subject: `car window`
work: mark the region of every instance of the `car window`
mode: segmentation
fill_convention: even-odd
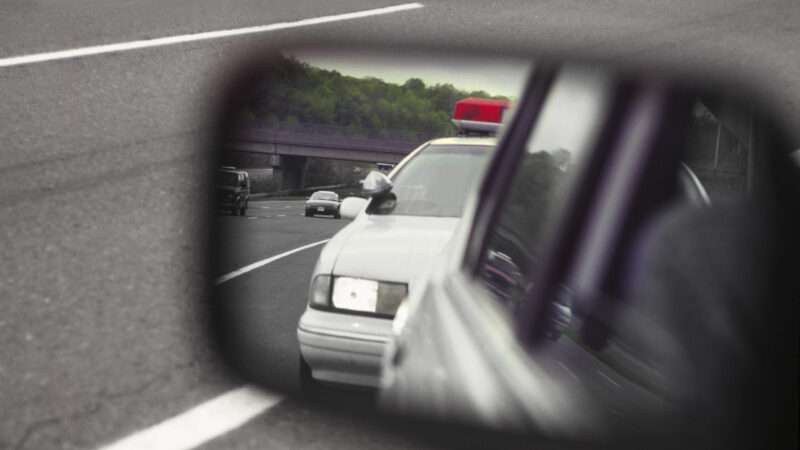
[[[482,145],[437,145],[433,144],[424,149],[392,175],[393,188],[388,198],[380,200],[378,204],[370,209],[370,214],[385,214],[442,217],[461,217],[468,193],[476,184],[493,147]]]
[[[219,172],[219,176],[220,184],[224,186],[234,186],[238,185],[239,181],[239,177],[237,173],[231,172]]]
[[[501,206],[498,220],[487,236],[487,246],[480,272],[482,280],[500,302],[516,305],[522,293],[535,277],[539,267],[546,229],[563,203],[565,191],[579,161],[587,153],[604,117],[609,81],[606,76],[597,73],[569,71],[557,78],[543,106],[538,120],[527,142],[527,150],[515,170],[507,196]]]
[[[743,135],[748,126],[744,126],[734,132],[730,124],[725,124],[717,117],[721,112],[714,113],[701,101],[697,101],[693,109],[688,132],[685,156],[686,164],[690,167],[707,191],[711,199],[726,199],[744,194],[752,188],[752,174],[749,169],[752,165],[750,147],[746,141],[747,137]]]
[[[338,200],[338,195],[334,193],[324,192],[317,192],[313,194],[312,195],[312,199],[319,200],[329,200],[333,201]]]
[[[771,180],[774,175],[763,162],[772,143],[754,141],[754,123],[759,120],[752,110],[711,103],[699,98],[686,112],[689,116],[683,147],[669,148],[671,157],[687,165],[708,192],[710,205],[695,204],[679,190],[676,197],[656,199],[660,190],[658,170],[666,176],[679,167],[667,160],[651,171],[635,186],[639,195],[626,211],[625,228],[614,245],[616,257],[609,263],[611,268],[597,284],[591,296],[579,293],[575,298],[591,298],[591,307],[577,308],[564,337],[576,340],[603,368],[603,372],[618,383],[631,382],[650,393],[669,398],[701,398],[718,403],[714,408],[727,415],[725,403],[730,399],[727,382],[738,369],[736,361],[747,360],[733,354],[747,355],[746,337],[735,329],[742,324],[740,313],[757,323],[757,308],[752,307],[766,287],[762,277],[771,271],[764,268],[770,259],[769,239],[757,240],[751,238],[769,230],[769,205],[757,190],[759,181]],[[717,357],[726,353],[729,361],[725,369],[719,370]],[[574,279],[566,284],[575,285],[580,283]],[[701,361],[715,361],[707,365],[697,363]]]

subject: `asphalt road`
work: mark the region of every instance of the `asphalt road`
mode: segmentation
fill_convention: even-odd
[[[236,351],[231,359],[246,380],[255,381],[272,390],[299,394],[299,351],[296,335],[297,323],[306,305],[308,284],[313,266],[322,247],[318,246],[281,259],[267,266],[226,281],[217,288],[213,300],[221,303],[235,325],[227,331]],[[233,433],[208,443],[206,448],[373,448],[378,446],[391,449],[434,448],[417,437],[401,433],[370,417],[342,408],[327,409],[311,406],[299,399],[289,398],[263,416]],[[350,222],[323,216],[310,218],[304,217],[303,201],[265,201],[251,202],[246,218],[224,214],[217,217],[218,237],[222,243],[217,262],[217,275],[223,275],[250,262],[330,237]],[[370,396],[356,391],[334,392],[327,400],[335,407],[340,400],[350,406],[355,402],[367,407]]]
[[[298,391],[299,353],[295,329],[307,302],[308,285],[314,264],[322,246],[288,256],[260,269],[236,277],[218,286],[212,301],[218,302],[220,311],[230,314],[231,327],[225,330],[237,351],[233,357],[239,367],[246,375],[282,391]],[[309,218],[304,217],[303,202],[276,201],[272,202],[251,202],[246,217],[224,215],[218,218],[218,236],[221,241],[216,270],[220,276],[270,255],[276,255],[295,248],[331,237],[349,222],[322,216]]]
[[[686,67],[759,82],[774,99],[780,115],[791,124],[800,123],[800,9],[795,1],[717,0],[695,1],[522,1],[423,1],[425,8],[402,13],[251,36],[215,40],[0,69],[0,245],[4,256],[0,265],[0,411],[0,448],[91,448],[151,426],[243,383],[223,367],[203,327],[208,298],[206,265],[207,113],[222,74],[240,54],[261,45],[296,38],[327,40],[334,36],[361,41],[517,48],[532,46],[547,52],[568,52],[624,63],[659,61],[665,67]],[[75,0],[71,2],[10,0],[0,3],[0,58],[92,45],[286,21],[388,5],[398,2],[351,0],[332,2],[244,0],[232,5],[209,0],[131,1]],[[381,437],[362,438],[365,427],[339,425],[341,418],[305,410],[286,400],[242,429],[209,443],[209,447],[347,448],[381,441]],[[308,222],[308,228],[289,226],[284,233],[250,249],[257,260],[333,232],[338,222],[321,219]],[[252,274],[250,290],[262,282],[283,299],[291,296],[286,274],[277,285],[263,281],[277,273],[299,273],[317,250],[288,258]],[[241,221],[280,227],[280,218]],[[388,443],[413,446],[413,442],[395,435]]]

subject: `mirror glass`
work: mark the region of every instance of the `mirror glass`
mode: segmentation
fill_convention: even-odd
[[[313,399],[336,398],[338,402],[359,402],[382,411],[577,442],[602,442],[640,438],[703,444],[736,443],[738,425],[747,421],[757,433],[779,432],[769,415],[754,417],[791,389],[791,343],[774,341],[776,334],[791,332],[787,265],[780,263],[786,249],[796,249],[795,218],[785,206],[797,201],[796,141],[757,106],[764,104],[735,86],[575,62],[536,61],[518,56],[301,48],[268,55],[232,90],[220,122],[216,214],[213,218],[214,299],[212,317],[220,347],[233,369],[260,385]],[[250,177],[247,192],[232,192],[225,179],[243,171]],[[758,388],[766,379],[777,380],[769,389]]]
[[[492,153],[494,137],[477,138],[481,146],[461,145],[452,115],[456,102],[468,98],[512,101],[520,95],[532,64],[524,58],[451,54],[444,60],[426,51],[394,55],[378,51],[301,49],[265,57],[261,76],[236,87],[235,121],[225,128],[219,165],[247,171],[252,182],[247,216],[230,216],[230,210],[218,207],[214,231],[217,311],[224,348],[229,348],[233,366],[253,379],[272,387],[299,393],[304,362],[298,338],[299,325],[314,289],[327,290],[328,304],[310,312],[321,321],[306,326],[365,336],[383,342],[396,307],[406,294],[408,282],[425,259],[443,246],[455,227],[471,188],[477,185],[479,174]],[[366,222],[349,225],[349,220],[339,220],[342,205],[323,196],[370,198],[360,184],[371,172],[393,178],[396,206],[384,198]],[[327,365],[314,374],[328,381],[349,381],[377,387],[380,351],[372,349],[369,358],[355,357],[355,372]],[[332,252],[325,241],[343,233],[346,226],[363,228],[341,252]],[[403,166],[402,160],[419,148],[443,137],[457,140],[443,143],[420,155],[422,163]],[[303,250],[232,278],[224,278],[243,267],[299,248]],[[314,284],[310,280],[318,274],[330,273],[335,260],[341,278]],[[352,298],[353,306],[336,307],[332,298]],[[354,198],[349,204],[353,217],[365,206]],[[318,349],[325,354],[325,342],[310,345],[310,360]],[[341,318],[336,326],[325,325],[326,317]],[[323,314],[322,308],[349,312]]]

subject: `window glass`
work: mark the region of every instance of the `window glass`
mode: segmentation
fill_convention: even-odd
[[[694,107],[687,137],[687,150],[685,158],[686,163],[696,175],[708,193],[711,200],[742,195],[749,191],[748,180],[752,166],[749,141],[750,127],[749,117],[742,110],[733,110],[722,105],[716,105],[711,109],[699,100]]]
[[[481,265],[481,276],[487,286],[501,302],[514,306],[519,302],[521,295],[535,278],[541,261],[545,230],[563,203],[564,192],[578,162],[587,153],[604,117],[609,81],[606,75],[595,72],[566,71],[557,78],[547,98],[527,144],[527,151],[517,167],[497,223],[489,233],[487,241],[487,250]]]
[[[373,214],[387,214],[444,217],[461,217],[468,193],[475,187],[493,146],[487,145],[438,145],[434,144],[424,149],[409,161],[392,176],[393,187],[390,195],[368,211]]]
[[[338,200],[338,196],[336,193],[330,192],[323,192],[319,191],[312,194],[312,199],[321,200],[333,201]]]
[[[219,181],[222,186],[235,186],[238,184],[239,178],[238,174],[233,172],[219,172]]]

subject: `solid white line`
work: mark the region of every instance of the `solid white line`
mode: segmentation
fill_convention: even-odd
[[[325,239],[320,241],[308,244],[288,251],[262,260],[253,263],[221,276],[215,281],[215,285],[219,285],[234,278],[283,258],[298,252],[323,244],[329,241],[329,239]]]
[[[171,450],[192,449],[243,425],[250,420],[277,404],[284,398],[280,395],[268,392],[252,386],[245,385],[227,392],[154,426],[138,432],[101,448],[105,450],[136,450],[140,449],[161,450]]]
[[[421,3],[415,2],[386,7],[305,19],[259,26],[196,33],[111,44],[83,47],[65,50],[9,57],[0,59],[0,67],[8,67],[95,55],[192,42],[288,29],[370,17],[416,9],[424,7]]]
[[[284,398],[280,395],[265,391],[256,387],[246,385],[227,392],[192,408],[178,415],[101,448],[103,450],[136,450],[140,449],[169,450],[192,449],[243,425],[256,416],[276,405]],[[222,276],[214,284],[218,285],[243,274],[298,252],[323,244],[330,239],[326,239],[293,249],[248,265]]]

